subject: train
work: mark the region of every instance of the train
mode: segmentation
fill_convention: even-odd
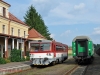
[[[75,60],[75,62],[79,64],[84,63],[92,63],[94,58],[94,46],[92,40],[87,36],[76,36],[72,41],[72,55]]]
[[[47,40],[42,40],[38,41],[34,41],[30,43],[31,47],[30,53],[30,57],[31,65],[51,65],[49,64],[54,65],[58,63],[63,63],[63,61],[65,61],[68,57],[68,45],[60,43],[61,42],[56,42],[54,39],[53,41]]]

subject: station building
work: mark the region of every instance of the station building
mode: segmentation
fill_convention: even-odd
[[[9,12],[9,8],[12,6],[3,0],[0,0],[0,53],[1,57],[6,58],[8,58],[10,56],[11,50],[15,49],[14,48],[23,50],[22,51],[23,56],[27,55],[26,54],[26,51],[29,51],[30,49],[30,42],[36,40],[42,40],[46,38],[44,37],[33,28],[34,29],[29,30],[29,26],[20,20],[12,14]]]

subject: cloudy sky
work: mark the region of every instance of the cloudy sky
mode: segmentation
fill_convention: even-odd
[[[61,42],[66,44],[71,45],[71,43],[73,39],[75,36],[84,35],[88,36],[92,39],[95,44],[100,43],[100,0],[3,0],[7,2],[12,5],[11,6],[9,10],[10,10],[10,12],[23,21],[24,21],[23,16],[25,16],[25,14],[29,6],[32,5],[34,6],[39,14],[41,14],[42,17],[49,30],[51,34],[51,38],[52,36],[56,41]]]

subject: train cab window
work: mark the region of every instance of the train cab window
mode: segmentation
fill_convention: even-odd
[[[50,44],[42,44],[44,43],[40,44],[40,49],[43,51],[49,51],[51,46]]]
[[[39,51],[39,49],[40,45],[37,43],[33,43],[35,44],[31,44],[31,51]]]

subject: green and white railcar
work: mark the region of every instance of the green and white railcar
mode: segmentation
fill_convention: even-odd
[[[93,59],[94,52],[94,48],[92,40],[87,36],[77,36],[73,39],[72,44],[72,51],[73,55],[72,53],[73,57],[77,63],[87,62],[91,63]]]

